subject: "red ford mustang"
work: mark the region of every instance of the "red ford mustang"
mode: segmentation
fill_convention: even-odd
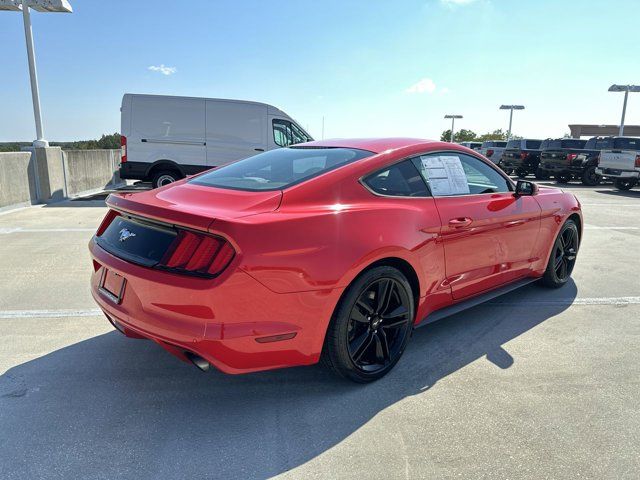
[[[576,260],[582,231],[581,207],[574,195],[521,180],[517,184],[477,152],[449,143],[402,138],[398,139],[340,140],[313,142],[263,153],[152,191],[112,195],[106,200],[110,210],[89,245],[93,259],[92,294],[113,325],[128,337],[151,339],[173,354],[205,370],[211,365],[226,373],[238,373],[316,363],[322,358],[337,373],[358,382],[372,381],[386,374],[401,357],[414,327],[446,316],[535,280],[551,288],[567,283]]]

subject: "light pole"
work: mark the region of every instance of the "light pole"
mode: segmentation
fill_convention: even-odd
[[[624,132],[624,126],[626,110],[628,96],[629,92],[640,92],[640,86],[630,85],[617,85],[613,84],[615,85],[610,86],[608,90],[610,92],[619,92],[623,91],[625,92],[624,96],[622,114],[619,130],[619,136],[623,136]]]
[[[71,13],[72,9],[67,0],[0,0],[0,10],[17,11],[22,11],[30,78],[34,114],[36,126],[36,139],[33,143],[33,147],[49,147],[48,141],[44,139],[42,123],[35,57],[33,42],[33,37],[30,16],[30,9],[42,12],[54,12]]]
[[[454,143],[454,133],[455,119],[461,119],[464,117],[461,115],[453,115],[449,114],[444,116],[445,119],[451,119],[452,122],[451,127],[450,143]]]
[[[502,110],[510,110],[509,125],[507,136],[507,140],[509,140],[511,136],[512,122],[513,114],[513,110],[523,110],[525,107],[521,105],[501,105],[499,108]]]

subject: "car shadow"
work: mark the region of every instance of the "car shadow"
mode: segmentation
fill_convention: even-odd
[[[0,475],[4,478],[53,478],[112,478],[116,477],[163,478],[207,477],[257,479],[270,477],[304,464],[337,445],[389,406],[415,395],[426,395],[437,382],[475,361],[485,359],[504,370],[519,360],[510,356],[508,343],[569,307],[577,294],[576,285],[572,282],[561,289],[551,291],[530,285],[485,304],[416,330],[403,358],[391,373],[374,384],[360,385],[341,380],[320,366],[303,367],[236,376],[212,372],[206,375],[170,356],[152,342],[127,339],[115,331],[88,339],[11,368],[0,379]]]

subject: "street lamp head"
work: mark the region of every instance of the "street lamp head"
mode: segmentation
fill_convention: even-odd
[[[502,105],[498,108],[500,109],[507,110],[521,110],[525,109],[525,107],[521,105]]]
[[[68,1],[69,0],[0,0],[0,10],[17,11],[21,11],[23,5],[26,5],[32,9],[39,12],[49,12],[68,13],[72,13],[72,8]]]
[[[640,92],[640,86],[632,85],[618,85],[614,84],[609,87],[608,91],[611,92],[621,92],[625,91],[632,92]]]
[[[447,119],[460,119],[464,117],[461,115],[445,115],[444,118]]]
[[[0,0],[0,11],[4,10],[7,11],[20,11],[21,9],[21,5],[19,0]]]

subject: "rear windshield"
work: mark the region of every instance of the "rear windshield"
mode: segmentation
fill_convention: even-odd
[[[541,149],[583,149],[586,143],[586,140],[572,139],[550,139],[542,142]]]
[[[482,143],[482,148],[493,147],[505,147],[507,143],[506,141],[497,141],[491,140],[493,141],[486,141]]]
[[[608,149],[613,148],[613,140],[611,137],[607,137],[603,138],[593,137],[587,141],[584,148],[590,150],[597,150]]]
[[[250,157],[216,169],[192,179],[190,183],[207,186],[248,191],[259,191],[284,189],[290,186],[352,162],[373,155],[373,152],[357,149],[339,148],[291,147],[273,150]]]
[[[511,140],[507,143],[506,148],[511,149],[519,149],[520,147],[521,141],[519,140]]]
[[[617,149],[640,150],[640,138],[617,138],[614,140],[614,144],[613,148]]]
[[[577,149],[583,149],[586,143],[586,140],[572,139],[563,139],[562,142],[562,148]]]
[[[526,149],[540,149],[542,141],[540,140],[526,140],[525,143]]]

